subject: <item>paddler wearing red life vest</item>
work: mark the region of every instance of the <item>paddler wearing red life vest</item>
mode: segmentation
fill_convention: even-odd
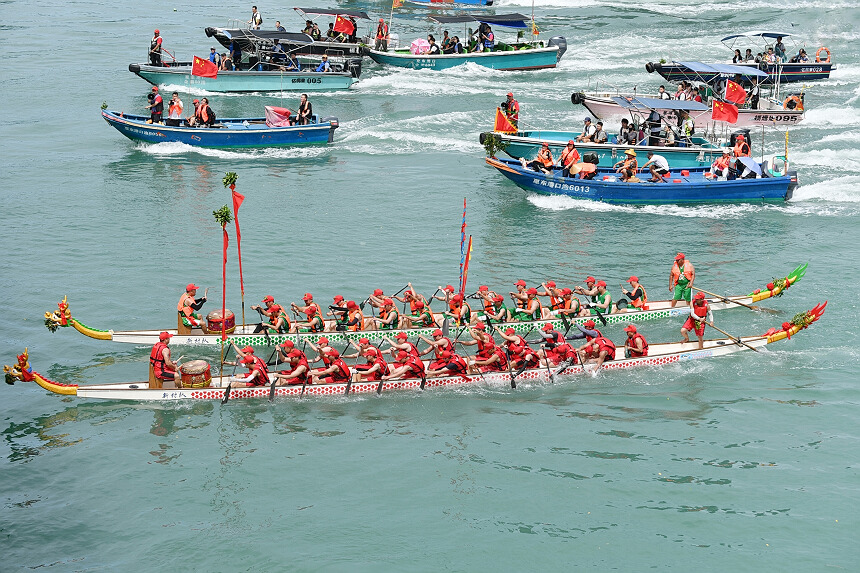
[[[288,371],[274,372],[274,376],[278,379],[277,385],[297,385],[305,383],[310,373],[310,368],[307,357],[303,351],[294,347],[294,343],[288,340],[278,346],[279,352],[284,359],[284,361],[289,367]]]
[[[392,364],[388,375],[381,376],[383,380],[389,380],[405,378],[411,379],[425,377],[425,367],[421,359],[405,351],[401,350],[396,352],[396,362]]]
[[[268,369],[263,359],[252,354],[248,354],[241,358],[239,362],[248,368],[249,371],[246,377],[233,376],[229,378],[229,386],[234,387],[249,387],[264,386],[270,383]]]
[[[488,342],[493,340],[493,336],[486,332],[486,327],[485,323],[478,321],[475,325],[467,329],[472,340],[458,340],[454,343],[464,346],[470,346],[477,345],[478,354],[481,354]]]
[[[582,324],[584,325],[575,324],[579,332],[571,334],[566,337],[567,340],[576,340],[584,338],[586,339],[586,344],[576,349],[577,353],[583,350],[595,339],[603,336],[601,332],[596,327],[596,323],[592,320],[589,319]]]
[[[540,360],[537,354],[529,345],[525,338],[517,334],[514,328],[510,327],[503,332],[500,329],[496,332],[505,340],[505,344],[509,355],[512,368],[519,368],[524,366],[528,368],[536,367],[540,364]]]
[[[326,351],[327,360],[326,367],[319,369],[313,370],[311,374],[312,378],[310,383],[317,384],[330,384],[347,383],[351,377],[351,372],[345,361],[341,358],[338,350],[329,347]]]
[[[170,348],[168,346],[170,339],[173,335],[165,331],[160,333],[158,342],[152,347],[150,357],[150,364],[153,369],[154,376],[160,381],[172,381],[176,380],[179,364],[172,361]]]
[[[614,343],[607,338],[600,336],[583,346],[579,352],[580,362],[585,365],[587,361],[595,362],[598,369],[605,361],[614,360],[616,348]]]
[[[373,347],[369,347],[364,351],[364,355],[367,361],[365,368],[361,369],[357,368],[353,376],[353,382],[370,381],[380,381],[382,377],[390,374],[390,369],[387,363],[381,355],[377,348]]]
[[[544,364],[556,365],[560,362],[557,349],[559,347],[566,344],[565,337],[559,332],[555,330],[551,323],[547,322],[541,329],[541,335],[543,338],[543,348],[539,350],[540,356]]]
[[[426,375],[429,377],[466,375],[468,371],[468,367],[464,358],[451,351],[445,351],[441,353],[439,360],[433,363],[426,371]]]
[[[641,285],[637,276],[631,276],[627,281],[631,286],[629,291],[622,287],[622,291],[630,300],[630,304],[635,308],[641,310],[647,310],[648,308],[647,304],[648,300],[647,293],[643,286]]]
[[[357,352],[350,354],[344,354],[342,357],[345,359],[356,359],[359,357],[364,355],[364,353],[367,349],[372,347],[368,338],[360,338],[357,345],[355,345]]]
[[[399,351],[403,351],[419,359],[420,354],[416,345],[409,341],[406,333],[401,331],[395,335],[395,339],[393,340],[387,337],[383,337],[383,340],[387,341],[391,348],[381,351],[383,353],[388,353],[395,357]]]
[[[571,177],[571,167],[581,161],[581,157],[575,146],[575,141],[570,139],[561,153],[559,161],[559,165],[562,169],[562,173],[563,177]]]
[[[418,337],[430,346],[419,354],[423,356],[431,352],[434,353],[436,360],[429,365],[429,369],[437,369],[442,366],[441,357],[443,352],[453,350],[453,345],[450,339],[444,336],[441,329],[435,329],[432,334],[432,341],[423,336]]]
[[[695,271],[694,267],[685,257],[684,253],[679,252],[676,256],[670,272],[669,291],[674,294],[671,303],[671,307],[674,307],[679,300],[691,301],[692,289],[695,278]]]
[[[499,372],[507,369],[507,356],[504,348],[497,345],[491,340],[484,344],[483,350],[478,352],[472,360],[468,362],[469,372],[474,374],[480,372]]]
[[[181,296],[177,306],[178,313],[182,319],[184,325],[190,327],[200,327],[202,318],[200,314],[195,312],[199,310],[207,300],[208,288],[204,291],[204,296],[199,299],[195,299],[197,291],[200,287],[192,283],[187,285],[185,293]]]
[[[627,356],[631,358],[643,357],[648,355],[648,343],[642,334],[638,332],[635,325],[630,324],[623,329],[627,334],[627,338],[625,341],[625,348]]]
[[[700,291],[696,293],[691,303],[691,312],[681,329],[682,341],[685,343],[689,342],[688,332],[694,331],[698,338],[699,345],[699,349],[703,349],[703,338],[705,326],[709,320],[709,316],[710,309],[704,293]]]

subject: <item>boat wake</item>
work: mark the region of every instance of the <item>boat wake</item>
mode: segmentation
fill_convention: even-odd
[[[197,147],[178,142],[168,142],[153,144],[138,143],[136,149],[155,156],[165,156],[182,155],[190,153],[196,153],[208,157],[224,159],[273,158],[289,159],[318,157],[329,153],[329,149],[323,146],[290,148],[273,148],[238,150],[212,149]]]
[[[343,138],[339,139],[338,144],[352,152],[373,155],[435,151],[453,151],[465,153],[472,153],[483,150],[476,137],[462,137],[462,131],[474,129],[474,114],[467,112],[455,112],[411,117],[392,121],[380,116],[367,116],[350,123]],[[434,128],[427,132],[427,127]]]

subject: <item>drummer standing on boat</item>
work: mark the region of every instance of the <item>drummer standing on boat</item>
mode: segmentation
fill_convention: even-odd
[[[671,303],[671,307],[676,306],[677,301],[682,300],[690,302],[692,289],[695,278],[695,270],[693,265],[685,259],[684,253],[678,253],[675,258],[675,261],[671,269],[670,274],[669,289],[673,296]]]
[[[206,289],[203,298],[195,299],[197,291],[200,287],[192,283],[186,286],[186,291],[181,297],[177,305],[177,309],[185,325],[191,327],[200,326],[201,316],[197,311],[201,309],[203,305],[207,300],[208,288]]]

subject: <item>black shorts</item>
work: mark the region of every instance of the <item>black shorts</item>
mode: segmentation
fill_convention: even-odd
[[[165,122],[167,126],[172,126],[176,127],[180,126],[181,120],[179,119],[174,119],[168,118]]]

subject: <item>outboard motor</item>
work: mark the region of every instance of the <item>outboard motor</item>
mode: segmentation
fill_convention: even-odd
[[[322,123],[331,122],[331,128],[329,132],[328,143],[332,143],[333,141],[334,130],[339,127],[339,122],[337,117],[330,116],[326,117],[318,118],[318,123]]]
[[[346,63],[351,76],[357,79],[360,77],[362,70],[362,58],[352,58],[348,59]]]
[[[556,36],[549,39],[548,43],[548,47],[556,46],[558,47],[557,58],[557,63],[567,50],[567,43],[565,37],[560,36]]]

